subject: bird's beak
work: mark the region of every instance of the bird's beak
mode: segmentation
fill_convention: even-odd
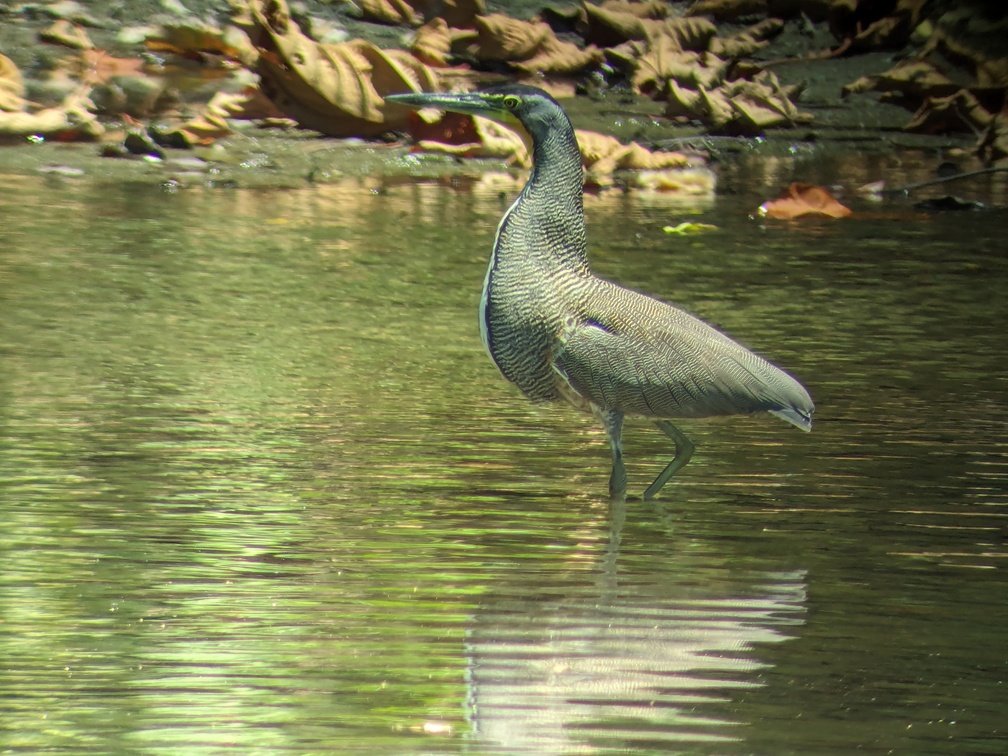
[[[481,93],[407,93],[389,95],[385,97],[385,101],[416,109],[427,108],[435,108],[440,110],[472,115],[478,115],[501,120],[503,110],[493,106]]]

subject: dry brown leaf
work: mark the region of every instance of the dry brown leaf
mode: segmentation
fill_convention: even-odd
[[[903,130],[921,133],[947,133],[968,129],[978,134],[988,128],[995,117],[994,113],[984,105],[976,95],[964,89],[946,97],[927,97],[909,122],[903,126]]]
[[[489,157],[500,157],[526,168],[532,166],[531,152],[525,138],[515,131],[493,120],[476,116],[474,120],[483,148],[480,154]]]
[[[619,161],[630,152],[630,147],[624,144],[614,137],[596,132],[581,130],[576,130],[575,134],[582,153],[582,162],[586,168],[591,169],[596,166],[601,166],[600,173],[612,173]]]
[[[986,162],[1000,161],[1008,156],[1008,106],[993,119],[977,144],[976,151],[979,157]]]
[[[251,96],[245,93],[233,93],[217,92],[200,113],[177,128],[162,132],[156,139],[162,144],[162,136],[168,136],[188,147],[202,146],[210,144],[233,133],[228,118],[245,116],[245,107]]]
[[[612,47],[631,40],[643,40],[647,38],[646,24],[644,19],[639,15],[621,8],[620,6],[613,7],[606,5],[600,6],[584,2],[585,22],[584,38],[586,43],[604,47]]]
[[[476,18],[478,37],[477,56],[480,60],[490,62],[507,62],[528,60],[537,54],[548,39],[555,37],[549,26],[544,23],[518,20],[502,14],[492,14]]]
[[[710,89],[716,87],[723,81],[728,64],[715,56],[676,49],[674,44],[662,38],[652,42],[649,51],[640,58],[637,69],[630,80],[641,94],[664,93],[666,84],[670,80],[675,80],[682,85],[695,89],[699,88]]]
[[[582,154],[583,165],[596,177],[611,174],[617,169],[636,170],[658,170],[685,166],[689,164],[689,159],[680,153],[652,152],[635,142],[625,145],[614,137],[592,131],[576,130],[576,135]]]
[[[142,76],[144,64],[139,58],[120,58],[110,55],[105,51],[96,48],[82,51],[78,63],[83,68],[80,77],[83,82],[90,85],[96,85],[104,83],[115,77],[124,76]]]
[[[744,135],[757,135],[772,127],[789,126],[810,121],[812,116],[800,111],[790,99],[794,94],[794,90],[781,86],[773,72],[763,71],[752,80],[737,80],[709,89],[702,86],[691,88],[670,79],[666,115],[671,118],[689,118],[699,120],[716,132]]]
[[[631,170],[654,170],[683,167],[690,165],[691,161],[687,156],[677,152],[667,152],[661,151],[653,152],[635,142],[629,145],[630,149],[620,162],[618,167]]]
[[[709,19],[696,17],[680,17],[661,22],[646,22],[645,28],[650,39],[660,36],[669,38],[683,50],[703,51],[709,49],[710,42],[717,35],[717,28]]]
[[[406,0],[357,0],[364,20],[393,25],[405,24],[412,26],[419,26],[422,22],[422,15],[414,5]]]
[[[443,67],[448,65],[448,57],[451,51],[452,38],[447,22],[441,18],[435,18],[420,27],[417,31],[410,49],[414,56],[426,65]]]
[[[744,134],[758,134],[770,127],[786,125],[790,126],[811,121],[811,115],[801,113],[792,101],[793,89],[783,88],[775,74],[769,70],[759,73],[752,81],[740,81],[726,87],[733,107],[737,115],[735,122],[737,131]]]
[[[91,49],[94,45],[83,28],[65,19],[58,19],[49,27],[39,32],[39,37],[41,41],[80,50]]]
[[[881,3],[876,0],[835,0],[830,9],[829,18],[830,29],[838,40],[849,40],[853,49],[868,49],[880,47],[900,47],[906,43],[911,33],[920,21],[922,9],[928,0],[896,0],[895,7],[890,3]]]
[[[912,59],[903,61],[880,75],[862,77],[842,88],[842,95],[872,91],[887,93],[894,92],[904,96],[920,97],[924,95],[947,96],[955,93],[960,87],[933,65],[925,61]]]
[[[851,210],[837,201],[824,187],[798,183],[792,183],[777,199],[765,202],[759,209],[760,216],[781,219],[791,219],[805,215],[822,215],[834,218],[842,218],[851,215]]]
[[[702,88],[692,88],[680,85],[675,79],[668,80],[667,102],[665,112],[666,117],[674,119],[691,119],[700,117],[703,100],[701,93]]]
[[[255,27],[251,36],[260,53],[256,70],[260,77],[260,88],[280,109],[304,127],[314,129],[330,136],[373,136],[405,125],[407,112],[399,108],[390,120],[386,120],[382,95],[433,88],[434,75],[421,63],[407,53],[400,51],[383,51],[362,39],[336,45],[319,44],[308,38],[290,18],[280,0],[271,0],[266,6],[252,8]]]
[[[551,37],[544,42],[539,52],[531,58],[523,61],[513,61],[512,65],[514,69],[527,73],[562,74],[573,74],[581,71],[586,68],[601,63],[604,59],[603,53],[593,46],[583,49],[572,43]]]
[[[410,132],[416,141],[415,148],[420,151],[474,157],[500,157],[526,168],[531,166],[530,152],[523,138],[511,129],[490,119],[454,113],[446,113],[431,117],[422,110],[409,116]]]
[[[163,23],[152,29],[144,41],[148,49],[160,52],[168,52],[189,57],[193,57],[207,53],[219,55],[241,61],[245,65],[251,67],[255,65],[256,53],[246,33],[239,26],[229,25],[223,29],[195,18],[180,21]]]
[[[476,16],[484,15],[486,11],[484,0],[444,0],[440,8],[439,17],[443,18],[449,27],[456,29],[476,29]]]
[[[41,135],[47,138],[64,141],[83,139],[92,140],[98,138],[104,133],[104,129],[94,116],[92,103],[87,95],[89,87],[85,86],[67,96],[59,107],[46,108],[33,113],[23,111],[13,112],[0,112],[0,135],[8,137],[18,137],[28,135]]]
[[[412,91],[430,91],[436,89],[437,79],[433,72],[414,56],[405,51],[393,49],[383,50],[369,42],[362,40],[352,40],[344,44],[365,58],[371,66],[371,85],[381,98],[388,94]]]
[[[25,90],[23,78],[20,71],[11,59],[0,53],[0,111],[17,112],[24,110],[26,103],[24,99]]]
[[[453,146],[478,144],[479,136],[472,116],[448,111],[439,111],[432,109],[424,109],[410,113],[408,120],[409,133],[415,142],[435,142]]]
[[[751,55],[766,45],[770,39],[783,31],[784,22],[776,18],[768,18],[755,25],[730,37],[715,37],[710,40],[709,51],[722,58],[737,58]]]

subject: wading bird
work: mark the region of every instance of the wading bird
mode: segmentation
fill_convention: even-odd
[[[592,413],[604,426],[611,448],[610,496],[625,497],[627,481],[621,439],[624,416],[648,417],[675,442],[676,455],[643,494],[649,500],[689,461],[695,446],[669,419],[752,413],[764,410],[808,432],[815,405],[799,381],[704,322],[667,303],[595,276],[588,266],[581,153],[571,123],[561,106],[546,92],[527,85],[506,85],[464,95],[427,93],[391,95],[386,100],[414,108],[429,108],[483,116],[521,127],[531,136],[534,164],[527,184],[499,222],[480,301],[480,328],[484,346],[501,373],[533,401],[565,400],[577,408]]]

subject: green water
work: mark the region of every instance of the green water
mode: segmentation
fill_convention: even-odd
[[[683,422],[698,452],[656,502],[611,507],[605,496],[610,457],[603,433],[572,409],[532,407],[499,377],[482,350],[475,313],[493,229],[507,201],[494,192],[361,182],[283,191],[183,189],[6,176],[0,211],[0,751],[163,754],[830,753],[996,754],[1008,750],[1008,583],[1005,579],[1008,485],[1005,213],[891,218],[763,226],[747,218],[759,197],[725,195],[699,216],[637,195],[590,199],[587,207],[596,270],[693,310],[801,377],[818,403],[810,436],[768,417]],[[640,492],[671,456],[668,440],[647,423],[631,422],[624,433],[631,490]],[[714,223],[720,230],[687,240],[661,232],[684,219]]]

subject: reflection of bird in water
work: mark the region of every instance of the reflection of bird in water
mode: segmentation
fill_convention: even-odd
[[[532,139],[534,164],[528,183],[500,221],[481,298],[480,328],[487,351],[504,376],[534,400],[564,400],[597,416],[606,430],[612,450],[611,495],[624,496],[627,482],[620,439],[624,415],[647,416],[676,443],[676,455],[645,491],[644,498],[651,498],[688,462],[695,446],[668,418],[715,416],[766,411],[808,431],[814,406],[807,392],[794,378],[700,320],[668,304],[593,275],[588,266],[580,152],[572,126],[560,105],[544,91],[524,85],[507,85],[471,94],[409,94],[388,96],[389,102],[481,115],[522,125]]]
[[[757,671],[768,668],[766,645],[785,642],[801,632],[807,606],[804,572],[735,574],[736,584],[699,588],[697,573],[681,572],[682,584],[632,591],[601,597],[566,583],[563,597],[539,575],[527,585],[500,586],[478,606],[465,636],[468,693],[466,711],[480,753],[541,754],[742,752],[752,748],[726,748],[724,742],[744,738],[744,725],[761,711],[738,704],[739,691],[760,687]]]

